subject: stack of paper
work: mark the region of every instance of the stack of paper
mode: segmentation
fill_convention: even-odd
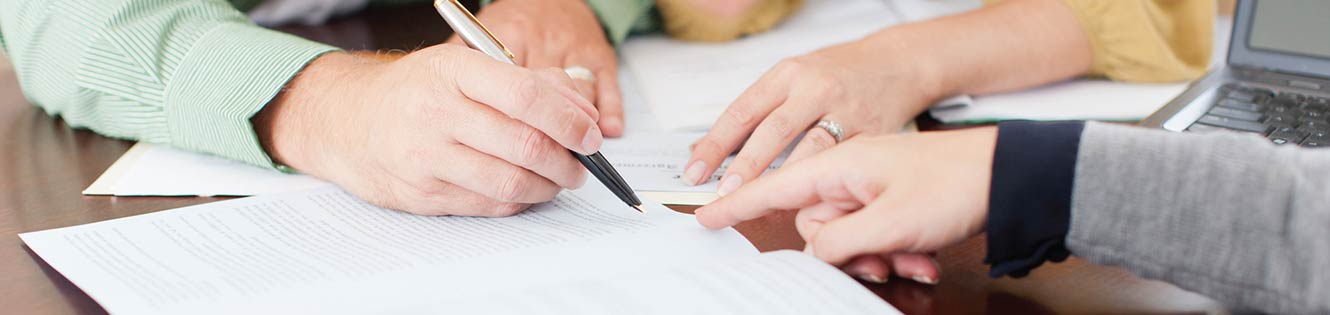
[[[758,313],[789,314],[818,313],[897,313],[894,309],[834,268],[797,252],[760,255],[735,230],[706,231],[690,217],[648,202],[642,214],[628,207],[607,191],[596,189],[568,191],[519,215],[504,218],[424,217],[374,207],[334,187],[232,200],[71,227],[21,234],[21,239],[39,256],[113,314],[187,314],[297,313],[308,314],[420,313],[516,313],[534,310],[539,313]]]

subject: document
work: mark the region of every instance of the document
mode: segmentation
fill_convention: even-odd
[[[638,36],[629,39],[621,48],[622,59],[640,85],[640,92],[663,128],[672,131],[699,131],[707,129],[730,103],[762,75],[783,59],[806,54],[828,46],[859,39],[886,26],[898,23],[901,19],[881,0],[808,0],[798,12],[769,31],[724,43],[705,43],[678,41],[661,34]]]
[[[470,314],[530,314],[549,313],[574,314],[902,314],[837,269],[801,252],[783,250],[696,266],[685,266],[659,272],[642,272],[575,282],[551,287],[533,288],[468,300],[446,300],[405,309],[401,313],[422,313],[440,309]]]
[[[930,115],[944,123],[984,123],[1012,119],[1053,121],[1064,120],[1135,121],[1146,117],[1183,92],[1188,83],[1159,84],[1123,83],[1100,79],[1076,79],[1025,90],[989,95],[971,95],[969,103],[958,106],[941,105],[930,110]]]
[[[327,182],[307,175],[283,173],[275,170],[267,169],[220,157],[185,151],[167,146],[140,142],[136,144],[102,174],[95,182],[82,192],[86,195],[146,196],[243,196],[304,190],[332,185]]]
[[[691,155],[690,145],[704,136],[705,132],[640,132],[626,135],[620,138],[606,140],[601,151],[632,188],[642,196],[668,204],[679,205],[704,205],[719,197],[716,193],[719,179],[734,157],[726,158],[719,169],[703,184],[689,187],[682,179],[682,175]],[[782,166],[792,146],[777,157],[766,171],[770,171]]]
[[[554,201],[536,206],[514,217],[496,218],[418,216],[372,206],[334,187],[230,200],[59,229],[19,234],[28,247],[112,314],[162,314],[308,313],[312,314],[433,313],[518,307],[520,303],[559,303],[529,292],[556,294],[593,294],[599,285],[634,285],[645,294],[652,283],[632,281],[624,274],[654,281],[663,273],[686,266],[733,267],[720,262],[757,256],[755,249],[733,229],[705,230],[690,216],[647,202],[644,214],[628,208],[606,190],[590,188],[563,192]],[[779,296],[798,301],[834,302],[818,309],[881,310],[891,308],[831,267],[810,261],[754,263],[750,275],[720,275],[701,267],[678,271],[697,280],[674,279],[681,288],[736,294],[770,284],[786,290],[770,292],[755,291],[755,296]],[[759,304],[753,301],[680,300],[678,295],[637,295],[645,305],[632,306],[627,301],[586,296],[584,307],[650,307],[654,304],[688,304],[708,310]],[[817,284],[824,287],[796,288],[798,284]]]
[[[518,287],[549,285],[605,274],[662,269],[672,266],[755,254],[755,249],[733,229],[713,231],[700,227],[692,217],[648,202],[644,214],[628,207],[603,188],[594,187],[561,193],[556,199],[512,217],[494,218],[418,216],[373,206],[335,188],[269,195],[206,204],[72,227],[23,234],[19,236],[36,253],[112,313],[370,313],[387,305],[408,305],[444,297],[513,290]]]

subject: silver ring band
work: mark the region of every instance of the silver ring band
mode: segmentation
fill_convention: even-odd
[[[814,126],[816,127],[825,130],[826,132],[834,137],[836,143],[842,142],[844,138],[844,133],[843,129],[840,124],[834,121],[828,120],[821,120]]]
[[[575,80],[581,80],[595,82],[596,78],[593,72],[587,68],[580,66],[572,66],[564,68],[564,72],[571,78]]]

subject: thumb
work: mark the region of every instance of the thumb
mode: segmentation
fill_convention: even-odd
[[[869,254],[882,254],[907,250],[918,237],[906,222],[910,221],[905,212],[889,208],[887,199],[883,198],[877,200],[860,210],[845,216],[824,223],[809,242],[813,255],[833,265],[842,265],[857,256]]]

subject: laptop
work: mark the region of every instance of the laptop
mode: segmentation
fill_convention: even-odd
[[[1330,77],[1330,0],[1239,0],[1234,18],[1232,38],[1225,65],[1208,73],[1175,99],[1141,122],[1145,126],[1180,132],[1200,132],[1233,131],[1258,134],[1277,144],[1307,147],[1330,147]]]

